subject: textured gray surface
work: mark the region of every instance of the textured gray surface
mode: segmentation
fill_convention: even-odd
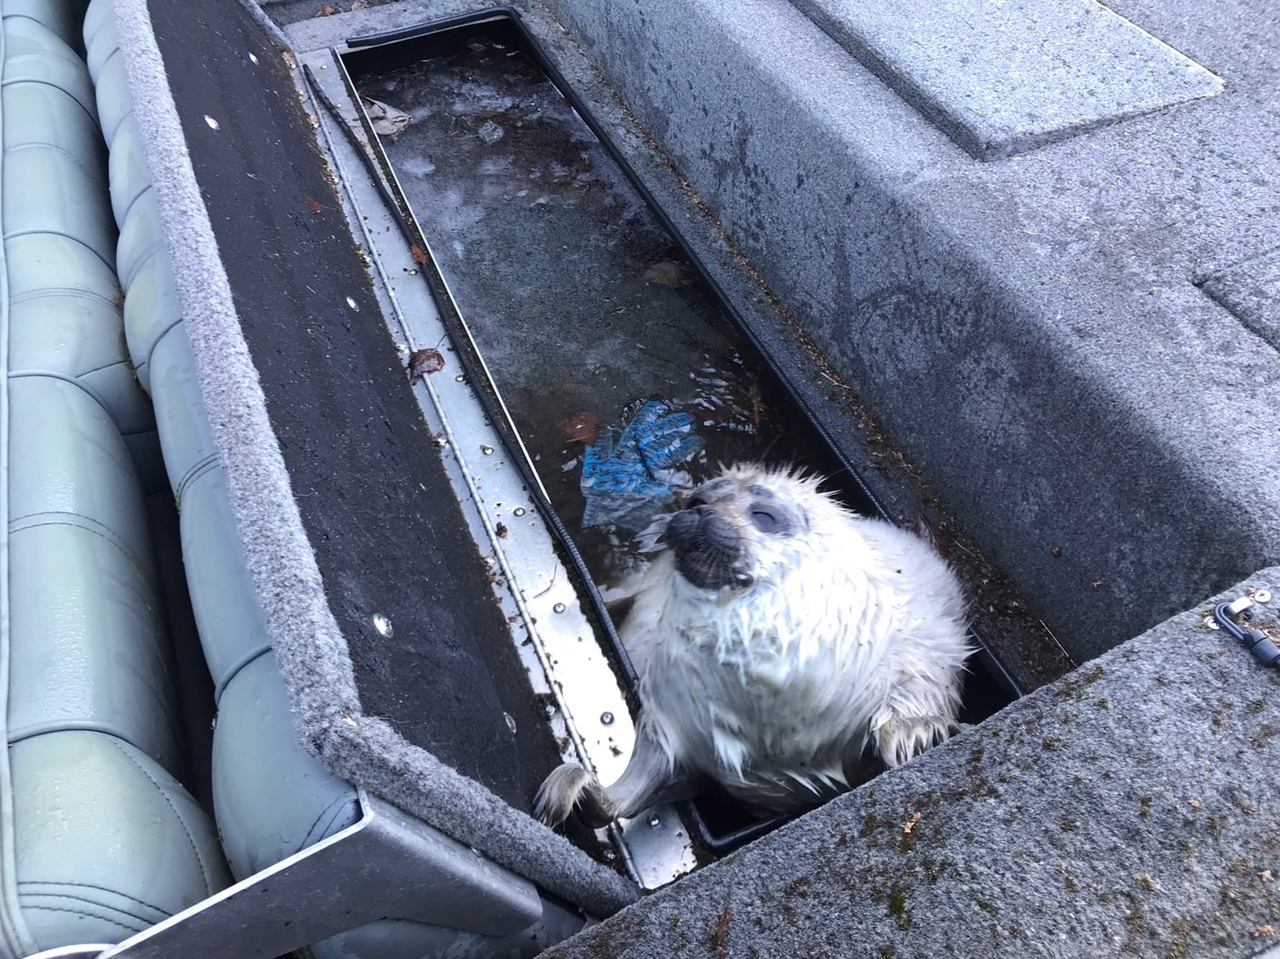
[[[1280,248],[1275,248],[1225,268],[1199,281],[1204,292],[1230,310],[1246,327],[1268,343],[1272,348],[1280,350]]]
[[[1017,0],[1001,3],[941,0],[791,0],[833,38],[974,156],[991,159],[1017,154],[1114,120],[1222,91],[1222,80],[1094,0]]]
[[[364,786],[543,887],[602,915],[635,898],[634,886],[612,871],[593,862],[568,842],[406,741],[385,723],[363,717],[345,641],[334,621],[268,417],[256,373],[241,332],[231,291],[194,174],[144,0],[119,0],[116,6],[118,32],[140,129],[147,131],[147,158],[205,405],[227,481],[228,496],[265,621],[290,694],[299,739],[338,774]]]
[[[1208,602],[1123,645],[951,741],[551,950],[557,959],[693,956],[1065,956],[1246,956],[1267,942],[1280,907],[1280,811],[1271,800],[1280,729],[1280,672],[1259,667],[1228,635],[1203,626]],[[1248,585],[1277,589],[1280,567],[1272,567],[1225,594],[1233,599]],[[1280,610],[1255,607],[1274,630]]]
[[[1268,145],[1280,138],[1280,117],[1270,105],[1280,58],[1280,10],[1256,0],[1232,0],[1207,10],[1195,4],[1124,0],[1112,9],[1228,80],[1222,95],[1115,123],[1004,161],[977,163],[784,0],[607,3],[600,0],[546,0],[799,324],[976,538],[1017,581],[1024,594],[1077,660],[1095,655],[1250,572],[1280,560],[1280,448],[1270,424],[1280,419],[1280,354],[1194,285],[1192,278],[1280,245],[1280,224],[1273,212],[1280,161]]]

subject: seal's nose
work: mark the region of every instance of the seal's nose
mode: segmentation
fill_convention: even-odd
[[[704,515],[702,527],[703,536],[709,549],[722,553],[736,555],[740,547],[740,535],[736,527],[716,511],[707,511]],[[703,506],[699,511],[707,509]]]
[[[699,587],[715,589],[731,585],[743,586],[750,585],[750,577],[734,568],[742,553],[741,537],[735,525],[711,506],[697,505],[680,511],[673,516],[667,528],[666,539],[675,556],[677,570],[690,582]]]
[[[667,528],[667,539],[671,546],[678,554],[696,552],[717,554],[723,558],[730,559],[737,555],[740,548],[740,535],[736,527],[713,508],[703,505],[699,505],[681,511],[673,516]]]

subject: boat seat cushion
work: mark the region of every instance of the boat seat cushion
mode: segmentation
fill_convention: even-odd
[[[0,487],[7,569],[0,568],[0,691],[6,746],[0,772],[0,856],[12,866],[0,870],[0,959],[12,959],[71,943],[118,941],[222,889],[230,881],[211,819],[180,784],[185,762],[169,641],[162,613],[136,457],[155,437],[151,405],[139,387],[125,346],[120,289],[115,273],[116,230],[107,188],[107,160],[88,71],[72,48],[82,4],[60,0],[1,0],[4,84],[0,94],[0,225],[4,239],[3,361],[6,387],[0,402],[0,453],[7,465]]]

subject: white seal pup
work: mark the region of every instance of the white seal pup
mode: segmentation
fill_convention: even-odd
[[[656,802],[688,797],[709,777],[757,815],[803,811],[863,781],[875,770],[871,753],[892,768],[907,761],[955,732],[969,642],[960,583],[927,543],[890,523],[850,513],[818,488],[818,481],[788,469],[740,464],[693,490],[676,512],[661,517],[644,535],[658,555],[623,591],[635,600],[619,633],[640,680],[636,746],[620,779],[607,789],[576,763],[562,764],[545,780],[535,800],[535,812],[546,824],[561,824],[574,810],[592,826],[635,815]]]

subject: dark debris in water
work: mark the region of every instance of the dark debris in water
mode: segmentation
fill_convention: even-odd
[[[950,541],[944,533],[940,525],[922,513],[911,526],[912,533],[925,542],[943,559],[948,559],[950,555]]]
[[[689,375],[696,388],[695,397],[678,407],[690,413],[702,427],[722,429],[752,435],[760,435],[765,412],[765,405],[758,381],[746,375],[743,369],[725,370],[712,365],[693,371]]]
[[[699,281],[691,266],[687,261],[663,260],[652,265],[644,274],[645,278],[661,285],[673,288],[681,288],[689,286]]]
[[[557,429],[572,441],[578,441],[590,445],[595,443],[598,439],[601,422],[601,417],[596,413],[585,411],[576,413],[557,423]]]

